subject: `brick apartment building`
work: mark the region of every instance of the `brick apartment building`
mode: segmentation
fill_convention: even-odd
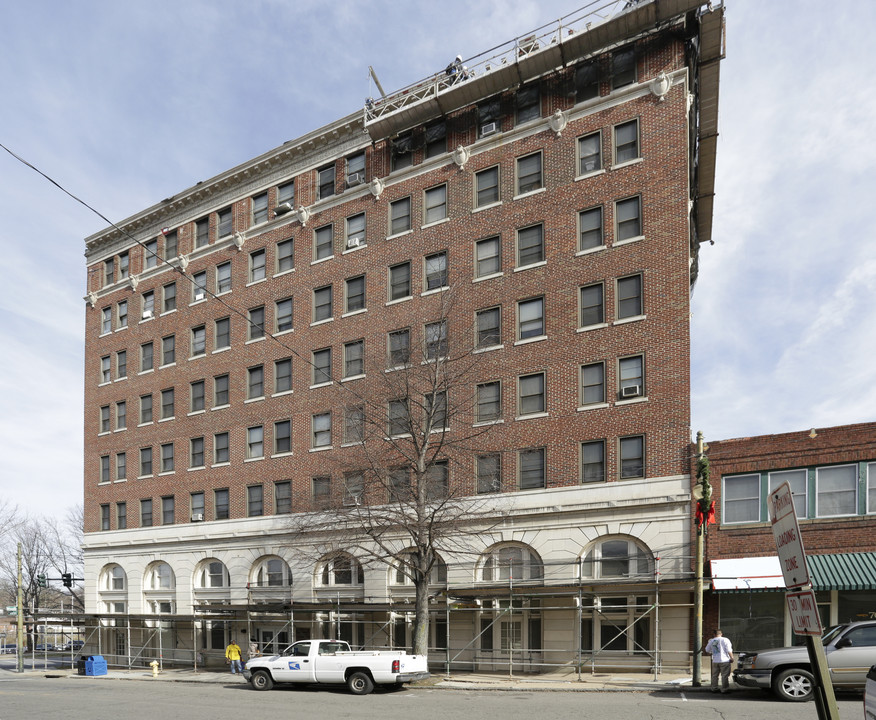
[[[752,650],[803,643],[803,638],[794,636],[786,608],[784,583],[768,515],[767,495],[784,482],[790,483],[813,588],[816,594],[823,627],[873,617],[876,602],[876,422],[711,442],[708,449],[717,523],[710,527],[706,545],[707,570],[711,570],[711,588],[705,603],[705,628],[720,626],[739,650]]]
[[[86,239],[85,512],[86,611],[104,628],[88,639],[114,664],[161,656],[166,661],[212,663],[229,639],[255,639],[266,652],[293,638],[329,633],[357,644],[403,646],[410,643],[411,589],[391,568],[336,553],[314,560],[306,538],[290,535],[290,520],[351,492],[345,469],[357,443],[356,399],[385,401],[391,430],[396,397],[380,397],[384,380],[421,347],[427,362],[467,347],[473,374],[470,384],[447,393],[471,393],[474,410],[448,420],[447,436],[490,424],[473,456],[448,451],[443,482],[451,492],[476,498],[505,517],[474,557],[448,549],[435,579],[429,659],[456,668],[539,670],[574,663],[687,666],[690,656],[689,301],[699,244],[710,239],[717,114],[718,66],[723,50],[723,9],[692,0],[636,3],[606,20],[582,12],[367,105],[361,110],[180,193]]]

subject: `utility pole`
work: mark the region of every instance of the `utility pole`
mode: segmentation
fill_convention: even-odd
[[[692,686],[700,687],[702,683],[702,649],[703,627],[703,577],[704,555],[704,537],[708,523],[708,518],[711,502],[711,488],[708,475],[708,463],[704,455],[705,449],[702,431],[697,431],[697,484],[694,488],[693,494],[697,504],[697,510],[695,514],[696,534],[695,569],[694,612],[694,645]]]
[[[24,673],[24,624],[23,601],[22,574],[22,545],[20,541],[17,546],[17,648],[17,672]]]

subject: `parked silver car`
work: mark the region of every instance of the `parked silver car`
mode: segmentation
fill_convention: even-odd
[[[876,720],[876,664],[870,668],[867,675],[864,694],[864,714],[865,720]]]
[[[800,646],[749,653],[740,653],[738,667],[734,672],[733,679],[739,685],[773,690],[780,698],[790,701],[806,701],[812,699],[815,682],[806,646]],[[823,635],[822,640],[829,669],[829,675],[834,688],[855,689],[864,689],[868,671],[876,661],[876,621],[863,621],[833,626]]]

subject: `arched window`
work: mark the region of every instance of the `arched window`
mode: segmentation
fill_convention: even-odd
[[[326,559],[322,565],[320,576],[322,586],[351,585],[360,585],[364,582],[361,567],[357,560],[348,554],[339,554]]]
[[[283,559],[276,557],[263,557],[257,561],[253,568],[253,572],[251,584],[258,588],[275,587],[282,587],[291,585],[292,581],[292,576],[288,565]]]
[[[403,562],[398,562],[391,567],[390,572],[390,583],[394,585],[398,585],[413,586],[413,581],[409,568]],[[446,564],[440,557],[436,557],[430,575],[429,584],[446,584],[447,580],[447,568]]]
[[[485,582],[507,581],[511,580],[524,581],[541,579],[544,575],[543,564],[537,553],[526,545],[518,544],[509,544],[493,547],[483,555],[480,572],[480,579]]]
[[[149,590],[168,590],[175,587],[175,578],[172,568],[167,563],[159,562],[149,566],[146,576],[144,585],[144,589]]]
[[[196,587],[200,589],[219,588],[226,588],[230,586],[230,578],[226,567],[221,561],[215,560],[206,560],[200,566],[196,578]]]
[[[102,574],[101,585],[102,591],[123,591],[127,589],[127,581],[126,574],[122,567],[118,565],[112,565],[105,568]]]
[[[587,548],[581,559],[580,571],[582,578],[620,578],[646,576],[651,574],[653,570],[653,557],[648,549],[640,545],[634,540],[623,537],[607,537],[599,540]]]

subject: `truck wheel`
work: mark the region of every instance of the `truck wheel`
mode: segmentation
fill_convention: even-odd
[[[262,691],[272,690],[274,684],[273,679],[267,671],[261,670],[257,670],[252,674],[251,684],[254,689]]]
[[[368,674],[364,672],[358,671],[351,674],[347,680],[347,686],[350,692],[355,695],[366,695],[372,692],[374,688],[374,683]]]
[[[804,702],[813,698],[814,680],[812,673],[802,669],[792,668],[783,671],[776,676],[773,682],[773,690],[783,700],[795,702]]]

